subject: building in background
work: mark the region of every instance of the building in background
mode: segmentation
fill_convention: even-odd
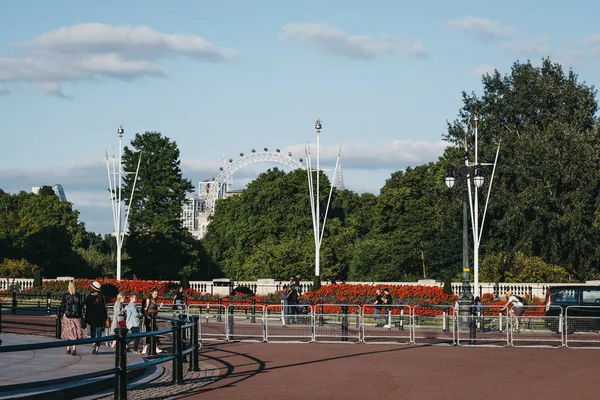
[[[54,184],[56,185],[51,186],[54,192],[59,198],[62,201],[67,201],[67,199],[62,185],[60,184]],[[32,187],[31,192],[37,195],[42,187],[42,186],[38,187]]]

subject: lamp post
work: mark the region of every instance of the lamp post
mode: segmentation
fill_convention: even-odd
[[[459,304],[462,315],[468,315],[474,296],[481,295],[479,285],[479,246],[496,167],[500,146],[498,141],[494,163],[480,163],[478,155],[478,132],[479,116],[475,113],[472,120],[474,127],[474,145],[475,161],[470,163],[466,137],[465,136],[463,162],[459,170],[460,178],[463,183],[463,280],[461,292],[459,296]],[[469,204],[473,229],[473,257],[474,288],[471,292],[470,279],[470,269],[468,263],[468,223],[467,200]],[[485,183],[483,166],[493,166],[490,182],[488,188],[483,216],[480,224],[479,211],[479,200],[478,193]],[[445,181],[448,188],[452,188],[456,181],[453,167],[449,165]]]
[[[106,163],[108,175],[110,196],[113,216],[114,232],[116,243],[116,279],[121,281],[121,262],[122,248],[125,235],[127,232],[127,224],[134,191],[138,176],[141,160],[141,152],[138,162],[130,197],[125,216],[125,220],[123,221],[122,207],[123,203],[122,196],[122,191],[123,177],[129,173],[123,171],[122,154],[122,142],[124,131],[122,125],[118,128],[119,144],[119,158],[117,162],[113,151],[112,158],[112,170],[109,161],[108,152],[106,152]]]
[[[312,164],[310,146],[305,147],[306,159],[306,165],[308,176],[309,196],[310,196],[314,238],[315,244],[315,273],[313,290],[317,290],[321,286],[320,269],[320,249],[328,211],[333,191],[334,183],[334,179],[331,179],[331,185],[327,205],[323,219],[323,223],[321,227],[320,198],[320,134],[322,126],[319,118],[315,123],[315,130],[317,135],[316,150],[317,153],[316,168],[312,168]],[[338,169],[341,152],[341,146],[336,161],[333,177],[335,177]],[[316,192],[314,187],[312,175],[313,172],[316,172]]]
[[[467,209],[469,169],[468,164],[468,152],[465,150],[463,157],[464,163],[459,169],[459,177],[462,182],[463,180],[462,195],[463,223],[463,253],[462,284],[461,291],[459,295],[459,309],[463,315],[466,315],[472,305],[474,297],[471,290],[470,281],[470,276],[468,248],[468,216]],[[449,165],[445,182],[448,188],[452,189],[454,187],[456,180],[454,176],[454,169]]]

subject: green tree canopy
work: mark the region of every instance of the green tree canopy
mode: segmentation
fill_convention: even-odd
[[[127,262],[127,267],[140,278],[165,279],[176,279],[183,271],[187,274],[196,273],[198,265],[198,245],[189,232],[182,228],[181,210],[187,196],[193,189],[191,182],[183,177],[180,165],[180,153],[176,143],[158,132],[138,133],[131,142],[131,148],[125,147],[123,157],[123,169],[130,173],[124,178],[123,199],[129,199],[133,190],[129,219],[130,234],[125,242],[126,249],[130,258]],[[138,179],[134,187],[135,173],[141,156]]]

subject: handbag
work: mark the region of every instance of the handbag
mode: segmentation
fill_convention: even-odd
[[[111,327],[111,323],[110,318],[108,314],[108,310],[105,298],[103,295],[103,299],[105,307],[106,317],[104,325],[104,328],[109,328]]]

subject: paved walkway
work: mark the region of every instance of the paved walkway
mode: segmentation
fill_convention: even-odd
[[[98,356],[91,354],[92,349],[91,345],[77,346],[77,356],[66,355],[66,347],[28,351],[2,353],[0,357],[0,386],[19,384],[54,379],[114,368],[115,362],[114,350],[106,346],[102,346]],[[0,334],[3,346],[46,342],[55,341],[56,339],[46,337],[8,334]],[[34,388],[13,392],[0,392],[0,399],[13,398],[18,395],[40,392],[46,390],[42,388]],[[143,358],[128,352],[128,363],[132,365],[145,362]],[[62,388],[91,383],[104,378],[97,378],[78,382],[73,382],[59,386]]]
[[[591,399],[600,397],[600,386],[595,382],[600,370],[598,350],[519,348],[494,348],[428,347],[378,345],[239,343],[230,343],[204,347],[201,359],[219,368],[221,379],[200,389],[197,393],[184,398],[191,399],[228,399],[241,398],[262,399],[363,399],[400,398],[404,400],[469,399],[502,400],[524,398],[549,399]]]

